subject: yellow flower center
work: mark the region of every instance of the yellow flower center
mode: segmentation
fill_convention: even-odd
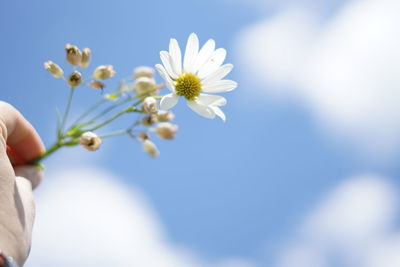
[[[194,100],[200,93],[202,88],[201,85],[201,81],[199,77],[194,74],[190,73],[186,73],[181,75],[177,78],[175,86],[176,92],[177,95],[182,96],[189,100]]]

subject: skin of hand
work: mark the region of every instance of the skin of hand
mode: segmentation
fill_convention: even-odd
[[[39,136],[33,127],[15,108],[8,104],[0,101],[0,249],[5,255],[13,257],[16,262],[22,267],[30,251],[32,230],[35,213],[35,204],[32,192],[32,188],[40,182],[41,178],[41,173],[36,167],[30,166],[22,166],[14,167],[7,154],[7,146],[9,146],[20,158],[26,162],[37,157],[44,152],[44,146]]]

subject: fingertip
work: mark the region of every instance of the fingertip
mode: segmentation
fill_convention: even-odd
[[[14,168],[15,174],[17,176],[25,178],[30,181],[31,185],[32,185],[32,189],[34,189],[40,184],[43,179],[43,171],[38,168],[39,167],[33,166],[23,165],[25,166],[18,166]]]
[[[44,153],[45,149],[42,141],[38,134],[32,125],[24,118],[20,112],[11,105],[7,103],[0,101],[0,124],[2,130],[2,135],[6,141],[7,145],[10,146],[15,154],[26,162],[38,157]]]

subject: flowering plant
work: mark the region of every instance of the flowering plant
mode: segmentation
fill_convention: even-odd
[[[162,63],[155,66],[165,84],[156,84],[154,68],[143,66],[135,68],[133,76],[128,79],[121,81],[116,89],[102,96],[97,103],[90,107],[71,123],[68,124],[70,111],[75,91],[78,86],[87,86],[99,90],[105,90],[106,86],[105,81],[116,75],[112,65],[99,65],[90,77],[84,79],[79,69],[87,68],[90,64],[91,52],[90,48],[85,48],[81,51],[77,46],[67,44],[65,48],[67,62],[73,67],[72,73],[65,77],[62,67],[51,61],[44,62],[44,67],[52,75],[65,81],[69,88],[69,94],[64,113],[58,117],[56,142],[47,149],[45,153],[30,163],[37,164],[62,147],[80,145],[88,150],[93,151],[99,149],[104,138],[125,134],[142,143],[144,151],[153,157],[157,157],[159,152],[156,146],[150,139],[151,132],[164,139],[174,139],[178,129],[177,125],[171,123],[175,116],[169,109],[176,105],[180,96],[185,98],[189,107],[198,114],[207,118],[214,118],[218,116],[225,121],[225,116],[220,107],[226,104],[226,99],[220,96],[204,93],[217,93],[230,91],[236,88],[236,82],[222,79],[234,68],[232,64],[222,65],[226,56],[226,50],[222,48],[216,49],[214,40],[209,39],[200,50],[198,36],[192,32],[188,39],[182,65],[182,54],[177,40],[171,38],[168,51],[161,51],[160,56]],[[129,113],[135,113],[139,115],[133,123],[126,128],[97,136],[95,132],[122,116]],[[163,96],[158,95],[164,85],[172,92]]]

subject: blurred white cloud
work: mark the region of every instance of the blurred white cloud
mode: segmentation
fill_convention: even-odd
[[[230,266],[241,267],[254,265],[242,259],[224,259],[220,262],[210,263],[202,259],[189,249],[172,244],[167,238],[160,221],[144,195],[132,186],[128,187],[120,182],[114,175],[103,170],[94,168],[71,168],[69,169],[59,169],[57,173],[47,174],[49,178],[39,189],[37,196],[37,216],[35,226],[32,251],[26,266],[35,267],[58,266],[56,267],[83,266],[87,267],[96,266],[116,266],[120,267],[129,266],[160,267],[219,266]]]
[[[277,266],[280,267],[341,266],[364,267],[389,267],[400,266],[400,232],[396,231],[396,218],[399,214],[398,189],[382,177],[370,175],[364,175],[356,177],[350,178],[327,195],[317,207],[306,218],[299,228],[299,234],[281,254]]]
[[[277,14],[244,29],[237,38],[237,54],[243,66],[244,79],[269,93],[267,96],[276,95],[295,98],[304,103],[313,113],[324,130],[355,146],[361,152],[371,158],[388,158],[400,149],[400,72],[400,17],[397,13],[400,9],[400,1],[384,0],[364,0],[362,1],[349,1],[332,16],[328,18],[321,18],[317,12],[308,8],[286,7]]]

